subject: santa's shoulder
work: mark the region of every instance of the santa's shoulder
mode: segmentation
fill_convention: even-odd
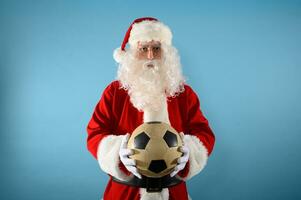
[[[116,89],[120,89],[121,88],[121,84],[118,80],[114,80],[106,86],[104,90],[105,91],[115,91]]]
[[[185,92],[186,90],[190,92],[192,89],[192,88],[189,84],[185,83],[184,86]]]
[[[185,83],[184,83],[183,87],[183,91],[182,94],[187,95],[187,94],[191,94],[195,93],[191,86],[189,84]]]
[[[115,80],[113,81],[106,86],[103,92],[103,94],[109,94],[114,96],[114,95],[118,94],[119,98],[121,96],[125,96],[127,95],[127,91],[123,88],[121,84],[118,80]]]
[[[121,86],[119,81],[117,80],[113,80],[112,82],[108,84],[107,88],[119,88]]]

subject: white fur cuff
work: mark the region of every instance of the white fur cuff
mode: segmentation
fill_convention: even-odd
[[[202,171],[202,170],[205,166],[207,162],[208,156],[208,152],[206,148],[200,140],[196,136],[190,135],[184,135],[184,144],[188,147],[190,151],[189,158],[189,171],[187,177],[184,178],[184,180],[187,180],[198,174],[198,173]]]
[[[99,165],[102,170],[118,179],[123,180],[125,181],[130,179],[131,177],[132,176],[127,176],[124,172],[120,170],[119,165],[120,161],[119,156],[119,151],[121,142],[123,137],[126,137],[123,135],[118,136],[114,135],[111,135],[104,137],[100,142],[98,146],[97,155]]]

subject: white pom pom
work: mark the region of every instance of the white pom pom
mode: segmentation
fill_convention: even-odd
[[[117,63],[121,63],[124,57],[126,52],[120,49],[122,48],[119,47],[115,49],[113,55],[113,57]]]

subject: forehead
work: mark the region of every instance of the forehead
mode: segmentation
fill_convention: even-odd
[[[148,41],[140,42],[139,40],[138,45],[139,46],[155,46],[153,45],[160,46],[161,45],[160,41],[156,41],[152,40],[153,41]]]

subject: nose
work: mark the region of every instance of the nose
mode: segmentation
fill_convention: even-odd
[[[147,58],[151,60],[154,58],[153,50],[151,49],[149,49],[147,54]]]

